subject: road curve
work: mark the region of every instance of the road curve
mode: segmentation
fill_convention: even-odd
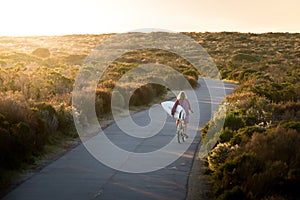
[[[188,149],[179,159],[167,166],[154,172],[144,173],[128,173],[116,170],[108,167],[97,160],[88,152],[82,143],[63,156],[50,164],[21,184],[3,198],[3,200],[64,200],[68,199],[77,200],[92,200],[141,199],[145,200],[166,199],[186,199],[188,178],[192,165],[194,156],[200,140],[200,132],[198,131],[196,136],[193,141],[189,138],[187,142],[190,145]],[[111,141],[123,149],[140,153],[152,151],[163,146],[174,137],[175,131],[174,119],[167,117],[165,124],[160,133],[150,140],[144,139],[134,139],[123,133],[116,123],[112,124],[104,130]],[[214,111],[224,98],[224,90],[223,83],[217,80],[203,79],[199,79],[200,87],[195,90],[197,97],[197,101],[191,102],[192,106],[199,106],[201,118],[200,116],[199,126],[194,128],[198,129],[211,119]],[[149,110],[145,110],[137,113],[131,116],[136,123],[141,125],[149,123]],[[236,85],[229,83],[224,83],[226,94],[230,94]]]

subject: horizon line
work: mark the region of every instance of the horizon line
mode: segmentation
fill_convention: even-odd
[[[136,29],[138,30],[134,30],[125,32],[121,31],[117,32],[104,32],[98,33],[94,32],[71,33],[51,34],[33,34],[31,35],[27,34],[21,35],[23,34],[10,35],[0,34],[0,37],[53,37],[58,36],[56,37],[62,36],[81,35],[107,35],[120,34],[136,32],[150,33],[153,32],[164,32],[183,33],[233,33],[252,34],[265,34],[276,33],[281,34],[279,33],[290,34],[300,34],[300,31],[273,31],[248,31],[228,30],[224,30],[212,31],[214,30],[208,31],[210,30],[204,31],[196,31],[192,30],[180,31],[175,31],[164,29],[150,29],[147,31],[141,31],[144,30],[148,30],[146,29]],[[151,30],[153,31],[148,31]]]

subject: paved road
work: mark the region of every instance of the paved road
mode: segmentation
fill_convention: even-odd
[[[186,199],[188,178],[190,172],[194,157],[200,138],[200,133],[198,132],[194,140],[189,139],[185,145],[190,145],[188,149],[179,159],[167,166],[157,171],[146,173],[128,173],[109,168],[98,161],[90,154],[82,144],[71,150],[71,151],[49,165],[20,185],[9,194],[2,199],[7,200],[64,200],[68,199],[77,200],[94,200],[102,199],[106,200],[125,199],[141,199],[145,200],[150,199]],[[175,131],[174,120],[168,117],[160,133],[150,139],[144,138],[137,139],[124,134],[115,122],[104,130],[113,143],[126,150],[140,153],[149,152],[161,147],[169,142],[174,136]],[[198,100],[190,103],[194,106],[199,105],[201,118],[200,117],[199,127],[203,126],[211,117],[213,112],[224,98],[224,90],[220,81],[200,79],[201,87],[196,90]],[[137,113],[131,116],[136,123],[142,125],[149,123],[149,111],[145,110]],[[226,93],[232,92],[234,85],[229,83],[225,83]],[[159,108],[160,104],[155,107]],[[210,85],[209,90],[207,85]]]

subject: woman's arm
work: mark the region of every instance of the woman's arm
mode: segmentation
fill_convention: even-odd
[[[171,113],[172,118],[173,117],[176,111],[177,105],[178,107],[179,102],[180,101],[176,100],[172,108]]]
[[[188,105],[188,109],[192,114],[193,112],[193,110],[191,108],[190,103],[187,99]]]

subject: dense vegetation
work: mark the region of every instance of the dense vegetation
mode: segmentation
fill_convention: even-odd
[[[300,34],[270,33],[264,34],[210,33],[199,34],[188,33],[194,38],[200,42],[209,52],[214,59],[222,73],[223,78],[238,81],[239,87],[226,99],[227,113],[224,126],[220,134],[217,144],[207,158],[212,182],[212,199],[266,199],[271,200],[280,199],[299,199],[300,169],[300,84],[299,80],[300,74]],[[206,134],[208,127],[218,122],[219,118],[214,118],[201,131]]]
[[[72,93],[75,80],[82,63],[92,50],[110,35],[71,35],[56,37],[0,37],[0,189],[8,185],[13,174],[33,162],[45,153],[45,145],[55,144],[59,141],[76,137],[72,113]],[[196,88],[198,73],[183,59],[169,52],[152,49],[128,52],[113,62],[103,76],[99,78],[98,86],[96,90],[95,108],[98,117],[107,117],[111,111],[111,98],[113,89],[116,85],[118,79],[127,71],[142,63],[155,63],[166,64],[183,73],[190,83]],[[136,88],[129,101],[131,107],[135,106],[148,105],[153,99],[166,94],[167,88],[156,84],[142,84],[138,85],[134,83],[120,85],[119,90],[125,92],[130,88]],[[88,126],[84,112],[80,112],[80,122],[84,127]],[[94,69],[82,68],[88,73],[93,73]]]
[[[276,33],[256,34],[222,32],[224,33],[186,33],[202,45],[214,59],[224,79],[237,81],[239,86],[232,95],[227,98],[226,104],[228,113],[225,119],[225,125],[220,134],[217,144],[207,159],[212,181],[213,198],[218,199],[299,199],[300,195],[297,187],[300,182],[300,135],[300,34]],[[71,96],[75,79],[81,64],[91,50],[111,35],[71,35],[56,37],[0,37],[0,185],[9,184],[10,171],[22,169],[25,164],[32,163],[39,156],[44,153],[45,145],[54,143],[64,137],[76,137],[71,110]],[[171,53],[159,50],[149,49],[129,52],[112,63],[105,76],[99,80],[98,87],[96,91],[96,111],[99,117],[110,112],[110,104],[112,92],[117,80],[127,71],[142,63],[159,63],[171,66],[185,75],[194,86],[198,75],[186,61]],[[166,92],[166,88],[153,84],[146,84],[137,89],[130,99],[130,105],[144,105],[150,103],[152,99]],[[217,117],[204,127],[203,132],[207,131],[207,127],[218,121]],[[123,85],[124,91],[135,85]]]

